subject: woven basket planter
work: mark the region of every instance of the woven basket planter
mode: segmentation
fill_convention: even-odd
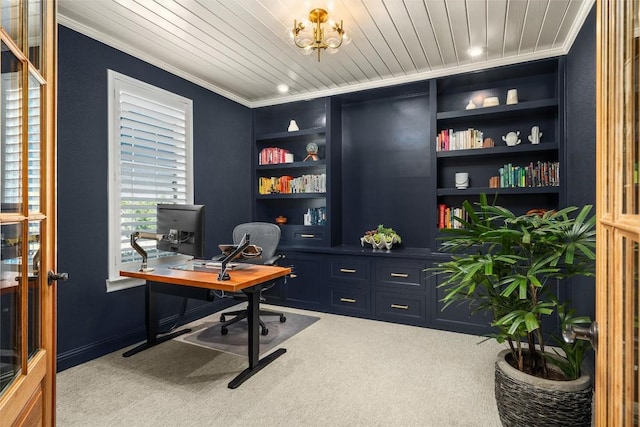
[[[591,426],[592,390],[589,375],[583,375],[575,381],[559,381],[543,379],[526,374],[514,368],[504,358],[510,354],[510,350],[504,350],[498,354],[495,369],[495,396],[499,414],[502,424],[507,427],[534,426],[560,426],[564,427],[575,426]]]

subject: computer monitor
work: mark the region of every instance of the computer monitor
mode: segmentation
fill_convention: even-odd
[[[157,206],[157,233],[165,236],[157,242],[157,249],[192,256],[196,258],[204,258],[205,209],[203,205],[159,204]]]

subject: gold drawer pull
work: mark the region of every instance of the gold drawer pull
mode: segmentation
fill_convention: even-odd
[[[350,269],[342,268],[341,267],[340,272],[345,273],[355,273],[358,271],[355,269]]]
[[[291,273],[290,275],[289,273],[289,278],[297,278],[297,275],[295,273]]]
[[[391,277],[408,278],[409,276],[408,274],[404,273],[391,273],[390,275]]]
[[[300,237],[305,238],[313,238],[316,236],[313,234],[301,234]]]
[[[406,310],[410,307],[407,305],[391,304],[391,308],[398,309]]]
[[[351,303],[355,303],[356,301],[356,299],[346,298],[340,298],[341,303],[342,302]]]

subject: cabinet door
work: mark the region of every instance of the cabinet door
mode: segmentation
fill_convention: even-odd
[[[292,267],[292,273],[285,283],[281,287],[281,301],[287,305],[294,307],[315,310],[320,310],[324,304],[321,294],[322,275],[325,271],[326,262],[321,255],[294,253],[289,252],[285,254],[285,258],[280,264]]]
[[[492,319],[479,314],[471,314],[471,310],[469,306],[466,302],[461,304],[452,304],[443,310],[444,303],[441,301],[444,297],[444,289],[438,287],[441,278],[436,276],[427,276],[428,285],[432,288],[432,292],[429,322],[431,326],[441,329],[477,335],[483,335],[488,333],[492,330],[489,325]]]

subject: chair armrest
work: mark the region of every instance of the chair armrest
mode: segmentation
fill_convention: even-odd
[[[266,265],[277,265],[278,261],[282,258],[284,257],[284,256],[280,254],[277,254],[272,257],[267,259],[265,259],[263,260],[263,264]]]

